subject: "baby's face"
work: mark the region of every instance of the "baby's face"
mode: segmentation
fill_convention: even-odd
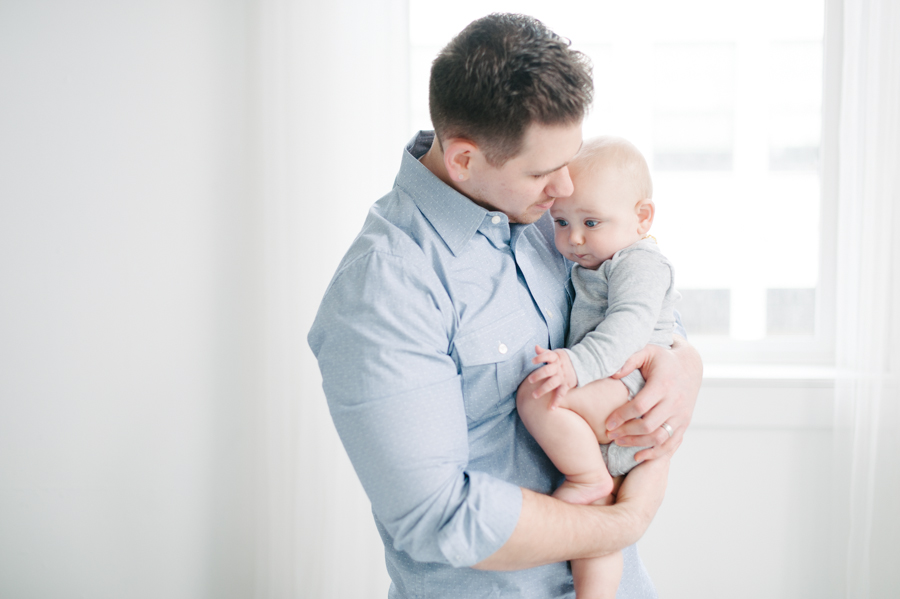
[[[572,196],[557,199],[550,210],[554,222],[556,248],[567,258],[588,269],[595,269],[619,251],[641,239],[643,235],[639,231],[639,217],[636,208],[639,199],[634,197],[634,189],[615,168],[604,168],[598,172],[569,167],[575,190]]]

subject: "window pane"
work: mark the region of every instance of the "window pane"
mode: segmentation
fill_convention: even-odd
[[[731,170],[733,165],[735,94],[735,46],[730,43],[693,44],[689,43],[667,43],[654,46],[654,79],[657,91],[654,96],[652,165],[655,170]]]
[[[728,335],[730,330],[730,289],[680,289],[682,297],[678,305],[684,327],[693,335]]]

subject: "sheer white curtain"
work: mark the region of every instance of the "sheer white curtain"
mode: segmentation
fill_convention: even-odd
[[[836,386],[837,499],[835,517],[838,582],[847,597],[895,597],[900,585],[900,446],[898,440],[900,353],[900,194],[900,5],[894,0],[844,0],[829,4],[830,31],[840,39],[839,107],[836,160],[838,217],[837,246],[837,362],[841,375]],[[839,60],[833,52],[829,60]]]
[[[267,598],[365,599],[386,597],[387,581],[382,550],[366,498],[335,433],[323,396],[318,368],[305,340],[323,292],[340,259],[361,226],[367,207],[390,189],[408,133],[407,26],[406,0],[338,0],[331,2],[307,2],[303,0],[259,0],[255,28],[259,130],[258,172],[265,233],[265,360],[267,367],[262,419],[259,486],[262,492],[257,596]]]

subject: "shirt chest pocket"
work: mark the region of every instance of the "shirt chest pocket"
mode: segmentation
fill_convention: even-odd
[[[466,330],[453,341],[462,380],[462,387],[467,417],[471,421],[478,420],[495,412],[514,409],[516,389],[532,367],[530,363],[534,353],[532,340],[534,336],[526,313],[520,310],[489,324]]]

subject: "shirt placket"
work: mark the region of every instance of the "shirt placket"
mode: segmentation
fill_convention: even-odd
[[[532,245],[524,234],[524,230],[513,231],[511,246],[516,263],[526,282],[527,287],[535,303],[538,307],[549,337],[551,349],[556,349],[564,346],[566,323],[564,314],[560,313],[557,303],[553,301],[554,293],[566,293],[561,289],[548,289],[546,282],[552,279],[549,272],[541,271],[546,267]]]

